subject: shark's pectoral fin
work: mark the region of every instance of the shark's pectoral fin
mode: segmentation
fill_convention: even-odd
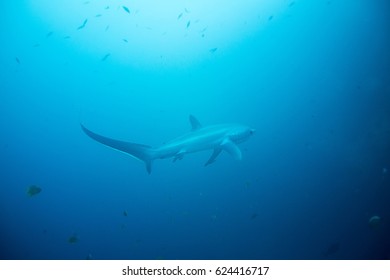
[[[220,147],[230,154],[233,158],[237,160],[241,160],[242,156],[241,150],[239,149],[237,145],[228,138],[227,138],[223,140]]]
[[[218,156],[222,150],[220,147],[216,147],[213,152],[211,156],[207,162],[205,163],[205,167],[206,166],[213,163]]]
[[[219,146],[215,147],[213,152],[211,156],[207,162],[205,163],[205,167],[206,166],[213,163],[221,152],[223,150],[224,150],[230,154],[233,158],[237,160],[241,160],[242,157],[241,152],[237,145],[228,138],[225,138]]]

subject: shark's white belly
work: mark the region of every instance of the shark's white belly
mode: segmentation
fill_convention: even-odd
[[[220,145],[220,144],[226,136],[226,133],[191,133],[168,143],[156,149],[157,154],[159,159],[168,158],[177,156],[178,154],[182,155],[201,151],[215,149],[216,146]]]

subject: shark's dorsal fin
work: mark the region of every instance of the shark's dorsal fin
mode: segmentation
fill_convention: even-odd
[[[200,129],[202,126],[198,120],[192,115],[190,115],[189,118],[191,124],[192,130],[193,131]]]

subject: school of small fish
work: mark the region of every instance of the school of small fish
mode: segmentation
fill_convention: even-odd
[[[199,19],[191,20],[191,10],[185,8],[178,13],[176,18],[178,22],[184,22],[184,28],[188,31],[193,30],[200,25],[198,25],[200,21]],[[132,10],[127,6],[121,4],[118,8],[130,15],[135,15],[140,11],[136,10]],[[198,31],[197,31],[201,38],[204,38],[208,29],[208,26],[204,26]],[[85,28],[90,19],[85,18],[82,22],[75,30],[81,30]],[[46,35],[47,40],[48,38],[55,37],[55,31],[49,31]],[[106,61],[111,54],[107,52],[101,59],[101,61]],[[98,19],[103,17],[105,13],[96,13],[94,18]],[[209,48],[209,53],[214,54],[218,49],[217,47]],[[21,64],[21,60],[19,56],[15,56],[15,60],[17,64]],[[288,2],[288,8],[295,6],[295,1]],[[275,15],[268,15],[267,21],[272,21]],[[110,29],[110,25],[107,24],[104,30],[106,32]],[[123,43],[129,43],[129,40],[126,38],[122,38]],[[39,47],[42,44],[36,43],[32,46],[35,48]],[[142,27],[148,30],[153,30],[153,28],[149,26]],[[61,37],[64,39],[69,39],[72,37],[68,35]],[[106,10],[110,10],[110,6],[107,5],[102,9]],[[90,1],[86,1],[82,4],[86,5],[90,4]],[[164,31],[161,35],[165,35],[169,32]],[[138,24],[135,26],[139,27]]]

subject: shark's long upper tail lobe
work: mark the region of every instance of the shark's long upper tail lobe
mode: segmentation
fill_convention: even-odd
[[[145,162],[146,168],[149,175],[151,172],[152,161],[155,159],[155,153],[154,149],[150,146],[121,141],[109,138],[95,133],[91,131],[81,124],[82,129],[88,136],[97,141],[105,145],[115,149],[126,153],[136,158]]]

